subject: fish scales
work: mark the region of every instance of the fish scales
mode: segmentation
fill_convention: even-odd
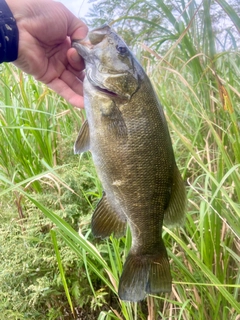
[[[104,188],[103,197],[97,206],[92,219],[92,229],[95,236],[103,238],[109,236],[113,233],[117,236],[123,235],[128,222],[132,236],[132,245],[124,266],[119,285],[119,295],[122,300],[133,301],[139,301],[145,298],[146,294],[154,294],[171,291],[171,275],[166,250],[161,236],[163,220],[174,225],[183,222],[186,203],[186,197],[184,184],[176,165],[169,133],[163,110],[148,77],[129,49],[124,42],[110,27],[105,25],[90,32],[86,39],[74,42],[73,45],[84,59],[86,67],[86,76],[84,80],[84,96],[87,119],[80,132],[75,144],[75,152],[80,153],[90,149],[99,178]]]

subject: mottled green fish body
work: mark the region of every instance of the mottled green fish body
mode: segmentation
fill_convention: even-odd
[[[175,162],[170,136],[162,108],[149,79],[144,71],[122,39],[109,27],[109,26],[105,25],[90,32],[85,40],[73,42],[73,46],[84,59],[86,67],[86,76],[84,80],[84,96],[87,119],[81,129],[75,144],[75,154],[90,150],[100,179],[104,189],[104,193],[93,215],[92,222],[92,231],[95,236],[105,238],[113,234],[117,236],[123,235],[128,222],[132,235],[132,246],[124,266],[119,285],[119,295],[122,300],[133,301],[139,301],[145,298],[146,294],[154,294],[171,291],[171,274],[166,250],[161,236],[163,222],[174,225],[183,222],[186,203],[185,187]]]

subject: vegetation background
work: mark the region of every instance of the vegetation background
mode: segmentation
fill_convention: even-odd
[[[6,319],[148,319],[160,319],[239,320],[240,308],[240,105],[240,36],[239,1],[211,0],[195,1],[174,0],[130,1],[109,0],[95,1],[86,22],[92,27],[106,22],[113,25],[131,47],[147,72],[164,107],[169,126],[177,162],[187,185],[188,209],[184,226],[173,229],[164,228],[163,235],[170,260],[173,279],[173,289],[171,295],[151,297],[139,304],[120,302],[116,293],[119,275],[131,242],[129,230],[125,238],[100,241],[92,237],[89,224],[92,212],[102,193],[101,185],[98,179],[89,152],[79,156],[73,155],[73,144],[84,118],[84,112],[74,109],[53,92],[9,64],[1,65],[0,106],[0,316]]]

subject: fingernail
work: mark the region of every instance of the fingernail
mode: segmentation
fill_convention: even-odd
[[[71,58],[74,62],[78,62],[82,59],[81,58],[75,49],[75,52],[72,53]]]

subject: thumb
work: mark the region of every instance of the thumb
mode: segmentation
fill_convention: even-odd
[[[75,48],[70,48],[67,53],[67,57],[70,64],[76,71],[81,71],[85,68],[84,66],[84,62],[81,56],[80,56]]]

